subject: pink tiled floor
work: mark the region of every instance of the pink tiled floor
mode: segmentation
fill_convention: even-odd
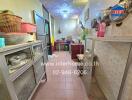
[[[81,80],[79,76],[74,74],[60,74],[62,73],[58,74],[55,74],[54,71],[58,70],[63,71],[61,70],[65,71],[72,70],[72,72],[75,68],[76,70],[76,66],[69,66],[65,65],[65,66],[60,65],[54,66],[49,65],[45,68],[47,68],[47,73],[48,79],[46,83],[45,84],[41,84],[34,97],[33,96],[33,100],[88,100],[85,89]],[[54,64],[52,63],[64,62],[68,62],[72,63],[74,61],[72,61],[69,53],[67,52],[56,52],[54,56],[49,60],[48,64],[50,63]]]

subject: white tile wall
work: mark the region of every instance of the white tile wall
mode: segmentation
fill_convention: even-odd
[[[126,64],[129,51],[130,47],[130,43],[116,43],[102,42],[96,41],[95,46],[95,52],[98,56],[100,61],[100,68],[96,68],[96,77],[100,86],[104,92],[108,100],[117,100],[117,98],[119,91],[123,75]],[[131,26],[132,20],[132,14],[130,14],[123,22],[122,26],[120,27],[115,27],[117,26],[113,23],[109,28],[108,26],[107,30],[106,36],[132,36],[132,24]],[[122,100],[132,100],[132,94],[131,96],[132,88],[132,65],[129,71],[127,79],[124,90],[122,98]]]

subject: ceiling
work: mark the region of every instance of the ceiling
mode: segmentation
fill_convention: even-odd
[[[53,17],[58,18],[77,18],[77,15],[78,17],[81,13],[84,7],[84,5],[82,6],[76,6],[73,4],[73,0],[41,0],[41,1],[47,9],[51,14]]]

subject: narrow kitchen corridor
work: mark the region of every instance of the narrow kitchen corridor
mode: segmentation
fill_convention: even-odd
[[[72,74],[64,73],[70,71],[72,72],[77,69],[77,67],[76,65],[72,66],[68,66],[64,63],[68,63],[72,64],[74,63],[71,59],[69,52],[55,52],[53,55],[53,56],[49,61],[46,67],[48,80],[47,81],[46,83],[42,83],[38,89],[34,97],[33,96],[33,100],[88,100],[86,92],[84,86],[80,77],[76,74]],[[64,65],[60,64],[56,64],[58,63],[63,63],[65,64]],[[57,65],[53,66],[51,65],[55,64]],[[59,69],[59,71],[61,72],[57,73]]]
[[[0,100],[132,100],[132,0],[0,0]]]

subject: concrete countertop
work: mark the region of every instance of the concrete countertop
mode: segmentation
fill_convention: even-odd
[[[120,42],[131,43],[132,41],[132,36],[112,36],[100,37],[92,36],[88,36],[87,39],[92,39],[97,41],[110,42]]]

